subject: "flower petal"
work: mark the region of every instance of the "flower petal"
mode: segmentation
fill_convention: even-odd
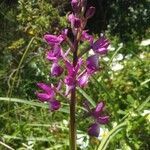
[[[91,125],[88,130],[88,134],[91,136],[98,137],[100,132],[100,128],[98,124],[96,123],[95,123]]]
[[[49,107],[50,111],[53,111],[51,112],[58,110],[59,109],[61,105],[60,102],[54,99],[49,102]]]
[[[53,63],[51,69],[51,75],[56,77],[60,76],[63,72],[63,68],[56,63]]]
[[[51,97],[49,94],[43,93],[36,93],[36,95],[40,101],[44,102],[45,101],[49,101]]]
[[[109,43],[107,39],[103,37],[99,38],[96,42],[92,44],[92,48],[96,53],[101,54],[106,54],[108,50],[107,49],[109,45]]]
[[[99,102],[96,107],[95,109],[95,113],[99,114],[103,111],[105,104],[104,106],[104,102]]]
[[[74,85],[75,84],[75,80],[71,75],[70,77],[69,75],[65,77],[64,82],[66,84],[70,86]]]
[[[47,59],[51,61],[56,61],[62,57],[61,54],[62,50],[60,46],[58,45],[55,45],[51,47],[53,48],[47,53]]]
[[[37,86],[45,92],[47,93],[51,92],[52,89],[50,85],[40,82],[36,84],[38,85]]]
[[[91,44],[92,44],[94,39],[93,36],[88,34],[86,30],[85,29],[82,33],[81,38],[82,41],[87,41]]]
[[[54,90],[53,89],[50,85],[43,83],[37,83],[37,85],[40,89],[44,91],[46,93],[42,93],[50,96],[49,97],[49,98],[53,98],[55,94]]]
[[[95,71],[99,70],[99,59],[98,55],[91,55],[93,56],[89,56],[86,61],[87,67],[88,72],[91,73],[95,72]]]
[[[46,41],[47,42],[51,45],[60,44],[63,40],[64,39],[60,36],[53,35],[49,34],[45,34],[44,37],[44,38]]]
[[[97,118],[97,122],[101,124],[107,124],[109,122],[110,118],[109,116],[101,116]]]
[[[86,72],[82,75],[82,76],[77,79],[78,83],[80,87],[84,87],[88,84],[89,78],[90,75]]]

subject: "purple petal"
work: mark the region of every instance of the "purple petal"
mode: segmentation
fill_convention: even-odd
[[[68,32],[68,29],[64,29],[61,33],[61,35],[60,36],[65,40],[67,36]]]
[[[47,40],[45,41],[52,45],[56,44],[60,44],[63,40],[64,39],[60,36],[58,37],[54,35],[49,34],[45,34],[47,35],[44,35],[44,39]]]
[[[59,109],[61,105],[60,102],[54,99],[53,100],[49,102],[49,107],[50,111],[53,111],[51,112],[58,110]]]
[[[56,45],[52,47],[52,51],[51,49],[47,54],[47,59],[51,61],[57,61],[60,57],[61,59],[61,52],[62,50],[59,45]]]
[[[74,27],[76,28],[80,28],[81,24],[81,20],[77,18],[75,18],[74,23]]]
[[[88,134],[91,136],[98,137],[100,132],[100,128],[98,124],[96,123],[95,123],[91,125],[88,130]]]
[[[99,59],[98,55],[91,55],[93,56],[88,57],[86,62],[87,64],[87,68],[89,73],[92,73],[98,70],[99,70]]]
[[[106,54],[108,50],[107,49],[109,45],[109,44],[108,40],[103,37],[101,37],[101,38],[97,40],[93,45],[92,43],[92,49],[97,53],[102,54]]]
[[[42,90],[47,93],[51,93],[52,89],[50,85],[43,83],[39,82],[41,83],[37,83],[37,86]]]
[[[109,116],[101,116],[97,118],[97,122],[101,124],[107,124],[108,123],[110,119]]]
[[[74,85],[66,85],[66,86],[65,96],[69,96],[68,95],[74,87]]]
[[[49,94],[43,93],[36,93],[36,95],[40,101],[44,102],[45,101],[49,101],[51,97]]]
[[[79,9],[79,4],[78,0],[72,0],[71,3],[72,8],[74,12],[77,12]]]
[[[85,87],[88,83],[89,79],[89,75],[86,71],[82,76],[77,79],[78,83],[80,87]]]
[[[74,85],[75,85],[75,79],[71,76],[66,76],[64,80],[64,83],[71,86]]]
[[[79,28],[81,25],[81,20],[78,18],[74,16],[76,15],[72,14],[69,14],[68,17],[69,22],[70,22],[72,27]]]
[[[94,39],[93,36],[88,34],[86,30],[85,29],[82,33],[81,38],[82,41],[87,41],[91,44],[92,44]]]
[[[96,107],[95,109],[95,113],[99,114],[103,111],[105,104],[104,106],[104,102],[99,102]]]
[[[63,72],[63,68],[56,63],[53,63],[53,64],[51,68],[51,75],[56,77],[60,76]]]
[[[74,74],[74,68],[70,62],[66,60],[65,63],[68,73],[68,75],[73,76]]]
[[[83,62],[84,61],[80,58],[79,60],[78,58],[77,64],[75,68],[75,74],[77,74],[77,73],[81,67],[81,66]]]

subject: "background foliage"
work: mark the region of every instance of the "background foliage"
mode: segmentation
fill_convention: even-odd
[[[65,100],[63,100],[63,107],[59,112],[52,114],[48,112],[47,105],[39,103],[34,95],[36,88],[35,83],[39,81],[54,82],[54,79],[47,75],[49,72],[49,64],[45,59],[45,50],[47,46],[42,39],[43,35],[48,32],[58,34],[63,27],[67,27],[66,13],[71,10],[69,1],[65,0],[59,0],[55,1],[51,0],[18,0],[13,1],[9,0],[2,0],[0,3],[0,64],[0,124],[0,149],[4,149],[4,147],[9,146],[13,149],[17,149],[21,150],[26,149],[46,149],[50,150],[59,149],[68,149],[68,129],[67,125],[68,115],[68,106]],[[111,47],[108,55],[101,60],[102,71],[92,78],[88,88],[84,90],[78,89],[78,104],[82,105],[82,101],[86,98],[93,106],[101,99],[105,101],[108,113],[111,117],[111,121],[109,125],[101,128],[107,133],[101,135],[100,139],[108,134],[107,130],[111,130],[116,125],[125,121],[127,124],[121,131],[112,138],[107,149],[112,150],[117,149],[126,150],[130,149],[137,150],[148,150],[150,146],[150,130],[149,126],[150,120],[150,114],[145,113],[149,110],[150,72],[150,55],[149,46],[144,46],[140,45],[141,41],[149,37],[149,26],[150,20],[148,0],[124,0],[120,1],[116,0],[98,0],[92,1],[88,0],[88,5],[94,5],[97,9],[96,13],[93,18],[89,21],[87,27],[89,31],[97,36],[104,31],[111,41]],[[78,117],[79,121],[78,130],[78,142],[80,149],[95,149],[101,141],[97,139],[88,137],[86,133],[87,125],[90,120],[86,119],[83,122],[83,111],[81,107],[78,107]],[[12,99],[7,98],[12,96]]]

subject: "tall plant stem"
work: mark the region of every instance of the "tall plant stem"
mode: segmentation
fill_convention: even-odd
[[[71,91],[70,109],[70,150],[75,150],[77,149],[76,142],[76,121],[75,117],[76,109],[76,84],[72,90]],[[79,43],[75,41],[74,44],[75,50],[73,54],[73,66],[75,67],[77,63],[78,59],[77,54],[78,44]],[[76,78],[75,76],[74,78]]]

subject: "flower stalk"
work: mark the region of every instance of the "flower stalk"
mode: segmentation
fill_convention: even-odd
[[[76,83],[74,87],[71,91],[71,95],[70,106],[70,150],[75,150],[77,149],[76,142],[76,121],[75,117],[76,111]],[[73,61],[73,66],[75,69],[78,59],[77,55],[78,47],[78,43],[76,39],[75,38],[74,46]],[[76,77],[77,76],[73,77],[76,78]],[[76,80],[75,78],[74,80]]]

